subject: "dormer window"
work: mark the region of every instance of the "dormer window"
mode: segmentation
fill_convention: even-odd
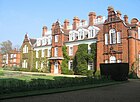
[[[92,38],[95,37],[95,29],[92,29],[90,32],[90,34]]]
[[[84,39],[84,32],[85,31],[81,30],[78,35],[78,40],[80,40]]]
[[[109,32],[110,38],[110,44],[116,44],[116,34],[115,29],[111,29]]]
[[[41,40],[39,38],[37,41],[37,46],[40,46],[41,44]]]

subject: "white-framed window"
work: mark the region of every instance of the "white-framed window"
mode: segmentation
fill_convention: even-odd
[[[41,69],[44,67],[43,62],[41,62]]]
[[[24,45],[23,49],[23,53],[28,53],[28,46],[26,45]]]
[[[13,62],[16,62],[16,59],[13,59]]]
[[[40,46],[41,44],[41,39],[37,39],[37,46]]]
[[[91,48],[89,43],[88,45],[88,54],[92,53],[91,52]]]
[[[85,35],[84,34],[84,30],[80,29],[78,35],[78,40],[80,40],[84,39]]]
[[[47,38],[43,38],[45,39],[42,39],[42,45],[46,45],[47,43]]]
[[[115,56],[111,56],[110,59],[110,63],[116,63],[116,57]]]
[[[73,55],[73,46],[69,46],[69,54],[70,56]]]
[[[108,34],[105,34],[105,45],[108,45]]]
[[[105,63],[108,63],[108,60],[105,60]]]
[[[95,29],[91,29],[93,30],[90,30],[90,37],[94,38],[95,36]]]
[[[121,33],[119,32],[117,32],[117,43],[121,43]]]
[[[42,50],[42,57],[46,56],[45,55],[45,50]]]
[[[52,56],[51,55],[51,49],[48,49],[48,57]]]
[[[69,60],[68,65],[69,70],[72,70],[73,68],[73,61],[71,60]]]
[[[13,54],[11,54],[11,58],[13,58]]]
[[[58,42],[58,35],[55,35],[55,42]]]
[[[36,51],[36,58],[39,58],[39,51]]]
[[[110,36],[110,44],[116,44],[116,34],[115,29],[111,29],[109,32]]]
[[[36,61],[36,69],[38,69],[38,61]]]
[[[27,68],[28,64],[27,66],[27,61],[25,60],[23,60],[22,64],[22,68]]]
[[[47,61],[47,68],[49,65],[49,61]]]
[[[94,67],[93,62],[89,61],[88,64],[88,70],[93,70]]]
[[[122,62],[120,58],[119,60],[118,58],[117,63],[121,63]]]
[[[16,54],[14,54],[14,58],[16,58]]]
[[[55,51],[54,56],[57,57],[58,55],[58,47],[55,47]]]

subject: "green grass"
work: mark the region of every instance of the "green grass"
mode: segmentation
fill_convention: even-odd
[[[4,70],[0,68],[0,79],[5,79],[12,78],[22,80],[27,80],[28,81],[34,79],[45,79],[54,80],[54,78],[55,76],[44,75],[36,74],[24,74],[20,72],[15,71],[14,73],[14,71],[10,71]]]

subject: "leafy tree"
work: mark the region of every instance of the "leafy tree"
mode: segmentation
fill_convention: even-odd
[[[62,47],[63,54],[64,60],[63,58],[61,66],[62,70],[62,74],[69,74],[68,66],[68,62],[70,59],[67,53],[67,47],[65,46]]]
[[[1,53],[9,53],[12,49],[12,42],[9,40],[5,41],[1,43],[0,42]]]
[[[86,75],[87,74],[88,66],[88,45],[86,44],[80,44],[79,46],[78,44],[78,49],[74,58],[73,62],[74,70],[75,74]]]

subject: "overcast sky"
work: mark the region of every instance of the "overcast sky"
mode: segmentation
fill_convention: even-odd
[[[21,46],[22,43],[25,35],[27,31],[29,36],[29,37],[34,38],[41,37],[42,31],[42,26],[46,25],[50,30],[51,28],[52,23],[59,19],[62,25],[65,19],[69,19],[71,24],[72,24],[72,20],[74,16],[78,16],[80,19],[84,19],[88,20],[88,13],[92,11],[96,12],[96,16],[97,15],[107,16],[107,7],[109,6],[113,6],[115,10],[120,10],[122,14],[122,16],[126,14],[128,15],[130,21],[133,17],[140,19],[140,0],[0,0],[0,42],[8,40],[12,41],[13,45],[17,45]]]

